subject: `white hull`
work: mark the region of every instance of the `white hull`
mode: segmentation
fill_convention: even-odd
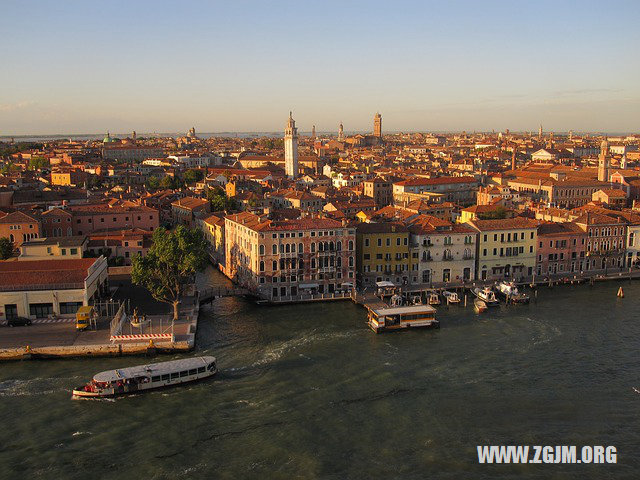
[[[72,394],[74,398],[94,398],[109,397],[136,393],[179,385],[205,379],[215,375],[217,371],[214,357],[207,356],[176,360],[155,364],[131,367],[101,372],[95,375],[91,382],[83,386],[73,389]]]

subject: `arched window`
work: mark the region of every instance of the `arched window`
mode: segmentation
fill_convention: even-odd
[[[349,259],[349,267],[353,267],[353,256],[350,256]]]
[[[342,245],[341,241],[338,241],[336,245],[336,247],[337,251],[341,251],[342,249]]]
[[[311,245],[311,253],[315,253],[315,250],[316,246],[315,242],[312,242]]]
[[[285,249],[286,253],[290,253],[290,248],[291,250],[290,244],[286,244]]]
[[[15,242],[15,239],[13,234],[10,234],[10,240],[12,243]]]
[[[277,261],[273,260],[272,263],[272,269],[274,272],[277,271]]]
[[[259,249],[260,255],[264,255],[265,253],[265,249],[264,245],[261,244],[259,247]]]
[[[265,268],[265,264],[264,261],[260,261],[259,268],[260,272],[264,272]]]
[[[325,249],[324,248],[323,242],[319,242],[318,245],[318,251],[321,252]]]
[[[280,259],[280,269],[284,269],[285,267],[285,259]]]
[[[303,243],[299,243],[298,246],[298,253],[303,253],[304,249],[303,251]]]
[[[304,267],[304,262],[301,258],[298,263],[299,265],[298,269],[303,269]]]
[[[272,254],[277,254],[277,246],[278,245],[274,244],[272,246]]]
[[[334,242],[330,242],[329,245],[329,250],[332,251],[336,248],[335,247]]]
[[[341,267],[342,265],[342,259],[339,255],[336,260],[337,266],[337,267]]]
[[[291,245],[291,252],[294,253],[296,252],[296,245],[297,244],[293,243]]]
[[[311,268],[314,269],[316,268],[316,260],[315,258],[311,258]]]
[[[354,249],[354,245],[352,240],[351,239],[348,243],[348,250],[350,250],[350,251]]]

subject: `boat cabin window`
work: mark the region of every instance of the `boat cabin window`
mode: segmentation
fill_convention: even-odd
[[[197,370],[198,373],[204,373],[205,371],[205,367],[199,367]]]
[[[209,364],[207,368],[209,371],[213,371],[215,368],[215,362],[213,362]]]
[[[164,381],[169,381],[170,379],[170,375],[168,374],[164,374],[166,375],[162,375],[161,380]]]
[[[161,381],[161,377],[159,376],[153,376],[152,378],[152,382],[157,382]]]
[[[184,377],[188,376],[188,371],[181,371],[180,373],[180,377]]]
[[[177,372],[173,373],[171,373],[171,380],[174,380],[179,378],[179,373]]]
[[[189,370],[188,374],[191,376],[192,375],[196,375],[197,373],[197,369],[191,369],[193,370]]]

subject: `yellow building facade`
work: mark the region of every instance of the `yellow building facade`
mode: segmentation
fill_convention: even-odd
[[[518,217],[509,219],[489,220],[472,220],[467,223],[479,232],[477,245],[476,268],[478,279],[483,280],[494,280],[507,279],[520,280],[532,277],[536,263],[537,221],[529,218]]]

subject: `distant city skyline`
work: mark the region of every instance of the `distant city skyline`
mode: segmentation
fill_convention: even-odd
[[[291,109],[300,131],[336,132],[341,121],[346,132],[373,132],[373,116],[378,110],[384,118],[383,132],[444,131],[534,131],[541,122],[545,131],[622,133],[640,131],[640,62],[634,61],[640,33],[635,25],[640,5],[632,1],[613,1],[604,8],[597,2],[540,2],[519,4],[516,10],[508,2],[326,2],[319,6],[302,2],[248,2],[204,3],[193,1],[158,3],[149,1],[97,3],[44,1],[32,4],[11,1],[4,5],[0,23],[4,36],[0,53],[6,61],[0,84],[0,136],[97,134],[103,132],[185,132],[193,125],[199,132],[282,132]]]

